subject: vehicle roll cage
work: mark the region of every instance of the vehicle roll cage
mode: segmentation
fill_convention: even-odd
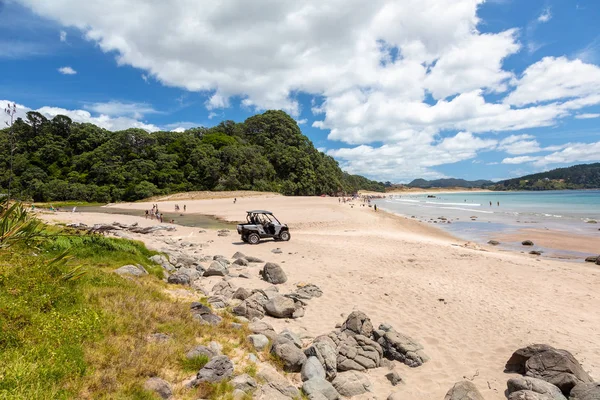
[[[281,224],[277,219],[271,212],[265,211],[249,211],[247,212],[247,216],[246,218],[248,223],[253,224],[257,224],[272,223],[275,221],[277,225],[281,225]],[[260,215],[261,215],[265,217],[268,221],[262,222],[260,221],[259,216]]]

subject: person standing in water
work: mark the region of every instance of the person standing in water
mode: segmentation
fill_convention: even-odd
[[[500,206],[499,202],[498,200],[497,204],[498,208]]]

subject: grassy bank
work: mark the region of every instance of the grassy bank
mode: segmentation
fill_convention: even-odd
[[[158,376],[174,384],[174,391],[178,398],[227,398],[232,389],[226,385],[206,385],[194,390],[184,390],[178,384],[195,373],[207,360],[186,360],[183,354],[195,345],[215,340],[222,343],[224,353],[231,356],[246,348],[247,329],[231,329],[232,317],[226,316],[219,326],[202,325],[190,314],[189,299],[178,300],[167,293],[167,286],[159,278],[163,270],[147,259],[152,254],[139,242],[99,236],[77,236],[68,231],[45,227],[53,236],[34,246],[16,243],[13,247],[0,249],[0,399],[67,399],[74,398],[153,399],[155,395],[142,389],[144,381],[153,376]],[[125,278],[111,272],[124,264],[143,264],[151,274],[140,278]],[[168,334],[169,340],[157,342],[150,339],[154,333]],[[237,372],[252,372],[252,366],[236,363]],[[67,250],[72,259],[52,262]]]

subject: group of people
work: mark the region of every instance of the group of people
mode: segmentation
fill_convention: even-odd
[[[180,211],[180,206],[177,204],[176,203],[174,207],[176,212]],[[186,210],[186,206],[184,203],[183,207],[184,213]]]
[[[155,219],[161,222],[162,224],[163,220],[163,214],[160,212],[157,204],[153,204],[152,210],[145,210],[145,218]]]

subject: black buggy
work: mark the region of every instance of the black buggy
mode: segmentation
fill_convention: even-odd
[[[279,222],[272,212],[263,210],[255,210],[251,211],[247,211],[246,223],[237,225],[237,230],[244,242],[252,244],[258,244],[262,238],[272,238],[277,241],[289,241],[291,237],[290,235],[288,226]]]

